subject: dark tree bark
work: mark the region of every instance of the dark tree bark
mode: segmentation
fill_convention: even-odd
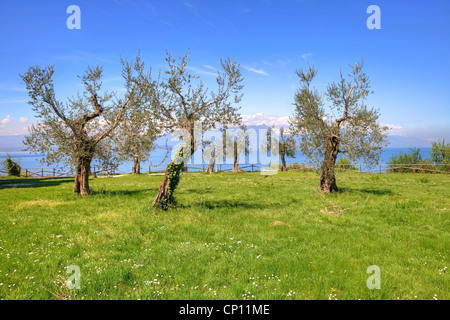
[[[160,186],[159,191],[153,203],[153,207],[158,207],[166,211],[168,208],[176,206],[176,201],[174,196],[174,192],[178,184],[180,179],[180,175],[184,166],[184,161],[176,161],[172,160],[167,167],[165,173],[164,180]],[[183,159],[183,149],[181,149],[178,155],[179,160]]]
[[[338,192],[338,188],[336,184],[335,172],[334,171],[336,161],[338,153],[339,142],[339,138],[334,135],[326,138],[325,143],[325,154],[321,169],[320,190],[325,193]]]
[[[282,162],[281,171],[287,171],[286,161],[285,158],[285,154],[284,152],[280,152],[281,162]]]
[[[89,195],[90,193],[89,181],[89,177],[91,166],[91,161],[92,159],[88,157],[84,157],[77,159],[76,173],[74,185],[74,193],[83,195]]]
[[[141,165],[140,167],[141,159],[141,153],[139,149],[138,148],[135,152],[134,160],[134,164],[132,170],[132,174],[140,174],[141,172]]]

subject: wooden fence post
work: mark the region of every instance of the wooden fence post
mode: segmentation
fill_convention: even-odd
[[[28,169],[26,169],[26,174],[25,176],[27,179],[28,175]]]
[[[43,178],[44,176],[44,171],[45,170],[41,169],[41,174]]]
[[[380,175],[382,173],[381,164],[380,165]]]
[[[250,168],[252,168],[251,172],[254,172],[254,165],[252,163],[252,167]]]
[[[360,167],[360,172],[362,172],[362,165],[360,164],[359,163]]]
[[[53,177],[55,177],[55,168],[53,168]]]
[[[403,173],[403,166],[401,166],[401,173]]]

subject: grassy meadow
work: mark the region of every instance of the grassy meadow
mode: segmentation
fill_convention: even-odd
[[[325,195],[318,193],[319,176],[312,172],[289,172],[268,176],[248,173],[219,173],[211,176],[204,173],[184,173],[176,193],[179,207],[166,212],[152,209],[151,205],[163,177],[156,175],[109,177],[91,179],[92,196],[76,197],[72,192],[73,178],[18,179],[0,179],[0,299],[319,299],[450,299],[449,261],[450,257],[450,175],[424,174],[364,174],[345,172],[336,175],[341,193]],[[70,290],[65,286],[67,266],[78,265],[81,273],[81,288]],[[366,282],[370,275],[366,269],[373,264],[380,268],[381,289],[368,289]]]

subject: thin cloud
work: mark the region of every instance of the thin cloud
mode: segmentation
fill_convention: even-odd
[[[251,72],[252,72],[263,75],[268,76],[268,73],[266,72],[262,69],[256,69],[252,67],[248,66],[243,66],[243,68]]]
[[[203,67],[207,68],[214,71],[217,71],[217,69],[209,65],[203,65]]]
[[[192,3],[185,1],[183,1],[182,4],[186,7],[193,9],[195,9],[195,7]]]
[[[14,91],[25,92],[27,91],[25,87],[13,86],[7,84],[1,83],[0,84],[0,91]]]
[[[112,77],[104,79],[103,78],[102,82],[105,83],[116,81],[124,80],[123,79],[123,77]]]
[[[264,61],[262,61],[263,64],[268,66],[273,67],[274,65],[268,62]]]
[[[306,60],[311,56],[312,56],[312,53],[305,53],[301,55],[301,59],[302,57],[305,61]]]
[[[208,21],[204,19],[202,15],[198,12],[197,7],[193,4],[187,1],[183,1],[182,4],[185,7],[190,11],[203,23],[214,29],[217,29],[217,27],[215,24]]]
[[[217,74],[215,73],[213,73],[209,71],[203,70],[199,68],[195,67],[189,67],[191,66],[187,67],[186,68],[199,74],[215,76],[217,76]]]
[[[29,101],[25,99],[2,99],[4,100],[0,100],[0,104],[7,104],[22,103],[26,103]]]
[[[278,64],[280,64],[282,67],[286,67],[291,61],[288,59],[279,59],[277,60]]]

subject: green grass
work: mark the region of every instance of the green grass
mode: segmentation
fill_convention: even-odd
[[[0,299],[330,299],[450,299],[448,263],[450,243],[450,176],[427,174],[375,174],[339,173],[337,178],[341,193],[323,196],[317,193],[319,176],[315,173],[289,172],[264,177],[258,173],[222,173],[211,176],[201,173],[183,175],[176,193],[180,208],[164,212],[150,208],[163,177],[146,175],[91,179],[92,196],[82,198],[72,194],[72,179],[64,178],[0,180]],[[65,267],[76,265],[81,269],[81,290],[68,290],[60,280],[69,277]],[[381,271],[381,289],[368,290],[366,283],[369,265],[378,265]]]

